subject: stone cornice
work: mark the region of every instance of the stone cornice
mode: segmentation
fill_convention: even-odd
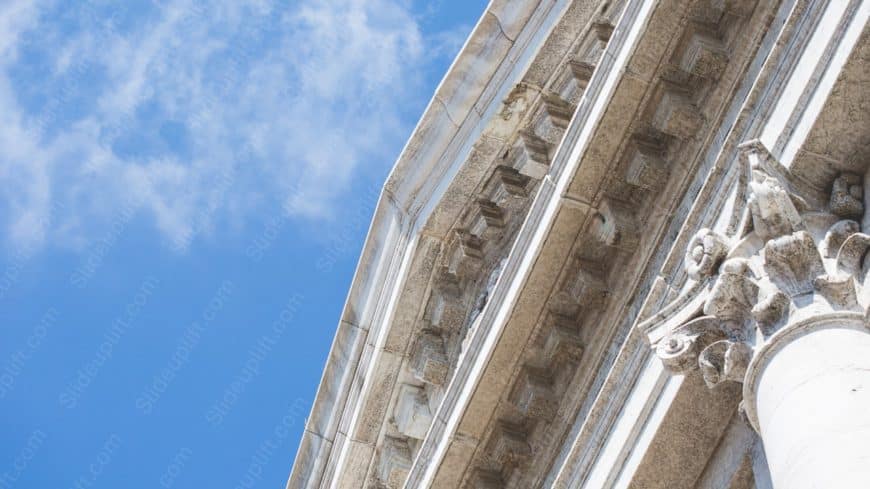
[[[517,2],[496,0],[491,3],[440,85],[389,177],[376,210],[330,353],[287,487],[316,487],[330,478],[341,458],[338,454],[360,407],[358,400],[363,384],[370,383],[374,374],[371,363],[379,355],[372,347],[389,341],[386,323],[395,307],[394,291],[402,290],[402,284],[431,254],[432,245],[419,230],[434,217],[441,218],[446,194],[469,164],[467,159],[476,140],[510,137],[518,120],[501,121],[494,125],[489,119],[502,106],[500,98],[513,84],[512,80],[531,58],[539,37],[550,31],[566,1]],[[462,198],[469,199],[468,191],[459,191]],[[447,212],[456,212],[447,201]],[[481,178],[480,169],[478,173],[470,178]],[[470,181],[467,174],[461,180]]]
[[[606,197],[603,184],[601,189],[594,187],[595,183],[602,185],[601,175],[587,175],[588,167],[600,162],[587,160],[581,170],[582,178],[563,170],[569,157],[575,165],[577,156],[583,152],[593,153],[599,149],[600,143],[590,144],[588,139],[597,134],[609,139],[613,128],[600,125],[587,118],[591,110],[595,118],[601,117],[601,111],[609,112],[611,118],[619,114],[622,124],[630,114],[624,106],[638,103],[638,91],[630,87],[623,86],[616,90],[621,94],[610,99],[610,93],[599,93],[594,87],[608,79],[609,91],[620,83],[641,83],[652,78],[652,66],[637,66],[649,53],[640,54],[630,60],[628,65],[635,68],[637,76],[625,75],[623,70],[614,68],[612,63],[627,56],[633,46],[624,44],[620,41],[612,40],[602,58],[602,66],[597,69],[585,92],[584,101],[588,104],[581,103],[564,140],[559,144],[562,152],[558,151],[533,205],[527,220],[528,226],[524,227],[511,253],[506,269],[496,288],[494,300],[490,303],[495,305],[484,310],[482,322],[472,341],[472,354],[477,345],[490,349],[494,346],[493,341],[510,342],[512,355],[511,362],[517,362],[515,339],[497,339],[500,329],[493,325],[493,321],[500,323],[506,320],[512,320],[510,335],[514,337],[526,328],[526,319],[522,319],[523,326],[519,325],[516,318],[507,319],[505,314],[510,314],[511,308],[523,310],[527,314],[535,314],[540,308],[540,302],[533,307],[526,304],[513,306],[517,300],[523,301],[522,295],[518,296],[517,287],[526,287],[522,294],[534,297],[541,292],[529,289],[528,282],[534,281],[537,274],[552,267],[535,265],[535,269],[529,269],[530,263],[544,261],[539,250],[540,240],[530,248],[529,243],[539,240],[547,233],[556,240],[566,239],[564,234],[553,230],[566,224],[565,220],[575,222],[571,225],[577,232],[581,227],[590,231],[587,253],[598,246],[616,253],[629,253],[638,243],[632,232],[632,217],[626,201]],[[557,293],[555,302],[548,305],[556,315],[576,315],[578,308],[588,316],[603,305],[607,299],[603,273],[608,273],[602,261],[601,267],[591,266],[592,262],[580,252],[579,268],[570,262],[567,268],[569,272],[564,281],[559,279],[565,286],[563,293]],[[486,400],[503,387],[501,381],[490,387],[486,381],[461,377],[463,368],[469,371],[476,370],[481,361],[489,362],[486,368],[491,378],[497,370],[503,370],[502,360],[494,357],[499,351],[491,351],[473,355],[468,366],[460,365],[460,370],[450,387],[458,398],[469,395],[470,390],[477,389],[476,396]],[[510,466],[519,463],[514,449],[508,450],[499,447],[518,446],[514,443],[500,443],[496,434],[502,432],[494,429],[488,442],[481,444],[484,467],[467,475],[469,481],[476,476],[492,481],[505,477],[504,471],[500,474],[487,467],[486,457],[492,458],[498,464]],[[485,407],[468,407],[452,403],[449,395],[440,409],[452,419],[446,422],[460,424],[454,438],[454,446],[474,449],[482,440],[482,435],[468,436],[469,429],[477,434],[482,430],[468,426],[462,428],[462,418],[478,420],[477,416]],[[433,460],[427,452],[427,445],[446,447],[451,441],[444,435],[440,435],[442,422],[436,421],[435,426],[425,441],[409,481],[412,485],[431,482],[412,478],[417,464],[431,471],[439,470],[440,453]],[[672,113],[653,116],[656,124],[662,124],[662,130],[674,131],[673,138],[689,138],[679,125],[679,118],[685,114]],[[442,469],[442,473],[455,478],[434,481],[436,485],[455,485],[460,482],[456,477],[464,466],[453,466],[450,461],[444,461],[448,466]],[[636,15],[639,10],[648,10],[652,4],[641,2],[630,2],[626,16]],[[570,183],[588,184],[594,189],[584,201],[584,193]],[[622,18],[626,26],[638,27],[646,24],[634,18]],[[656,29],[667,30],[669,35],[675,35],[679,38],[680,33],[664,23],[657,25]],[[662,6],[658,14],[664,16],[672,12],[673,5]],[[654,95],[650,100],[654,104],[668,97]],[[548,323],[540,331],[545,338],[551,327]],[[520,407],[527,405],[528,396],[520,396]],[[619,39],[621,30],[617,27],[613,38]],[[613,164],[609,159],[600,163],[606,166]],[[570,257],[576,251],[562,250]],[[540,392],[540,387],[533,387],[532,392]],[[528,351],[524,350],[521,358],[526,358]],[[631,31],[627,28],[621,35],[626,35]],[[660,45],[651,41],[647,46]],[[515,263],[518,271],[512,271]],[[662,93],[652,89],[653,94]],[[503,290],[504,298],[498,296]],[[480,370],[473,375],[482,375]],[[692,46],[690,41],[684,48]],[[505,391],[515,392],[516,388]],[[548,439],[553,446],[553,438]],[[512,477],[511,484],[517,482]],[[530,482],[525,480],[520,486]],[[457,455],[456,462],[461,463]],[[550,252],[555,250],[550,245]],[[689,41],[695,38],[688,36]],[[500,409],[494,415],[499,415]]]
[[[538,192],[526,220],[537,225],[522,228],[487,306],[483,311],[480,324],[471,339],[468,352],[459,366],[438,411],[435,423],[424,441],[406,484],[410,487],[424,486],[433,483],[432,478],[437,476],[440,464],[438,460],[443,456],[444,443],[449,443],[449,437],[462,444],[462,436],[451,433],[456,427],[449,428],[448,424],[458,422],[466,408],[458,405],[467,401],[469,390],[474,388],[475,382],[470,379],[470,375],[479,375],[478,366],[487,355],[486,350],[492,348],[493,334],[497,332],[494,324],[505,320],[504,312],[513,301],[517,279],[525,274],[536,253],[531,249],[539,235],[542,224],[553,218],[553,204],[559,205],[561,198],[553,183],[554,176],[559,174],[572,145],[563,140],[560,145],[561,150],[556,152],[547,175],[541,182]],[[597,105],[599,111],[605,105],[600,102],[608,95],[600,93],[605,81],[593,75],[584,92],[585,106],[582,102],[570,127],[577,127],[587,121],[593,105]],[[499,453],[504,452],[499,458],[516,461],[516,447],[522,446],[526,441],[502,444],[497,437],[491,441],[491,447]],[[616,57],[604,55],[600,58],[604,66],[599,73],[607,74],[614,73],[610,67]],[[514,440],[525,435],[519,426],[507,431],[515,434],[505,438]],[[484,472],[469,477],[496,483],[493,477]],[[576,130],[570,140],[574,142],[579,135]],[[467,440],[474,446],[480,441]],[[452,475],[461,477],[462,473]]]

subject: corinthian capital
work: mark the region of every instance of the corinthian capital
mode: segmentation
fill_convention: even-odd
[[[791,185],[792,177],[765,152],[763,157],[748,158],[751,176],[744,191],[744,225],[741,233],[726,237],[706,228],[699,231],[688,244],[685,260],[686,273],[697,282],[666,308],[668,317],[660,314],[650,321],[664,322],[680,316],[682,323],[670,322],[655,346],[657,354],[671,371],[682,372],[698,368],[709,386],[728,381],[742,382],[754,356],[782,331],[813,318],[829,314],[858,313],[870,322],[870,234],[860,228],[864,210],[865,177],[851,173],[840,174],[830,184],[829,200],[816,195],[803,199]],[[676,303],[695,308],[689,311],[674,312]],[[649,331],[656,331],[657,325],[646,324],[640,326]],[[746,146],[751,151],[757,151],[756,144]],[[686,298],[685,294],[695,294],[696,299]],[[814,209],[808,202],[817,202]]]

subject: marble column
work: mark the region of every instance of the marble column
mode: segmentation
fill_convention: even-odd
[[[798,323],[772,337],[756,355],[750,365],[744,385],[744,400],[747,413],[761,437],[775,488],[865,488],[870,486],[870,337],[863,317],[858,314],[841,313],[820,315]]]

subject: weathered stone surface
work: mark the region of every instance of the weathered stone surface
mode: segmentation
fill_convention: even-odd
[[[540,179],[546,174],[549,164],[549,154],[550,146],[546,141],[532,132],[525,131],[520,133],[516,144],[511,151],[512,155],[510,160],[511,166],[519,170],[520,173],[531,178]]]
[[[549,420],[555,413],[557,406],[557,400],[553,390],[552,379],[548,377],[547,372],[528,367],[523,369],[515,386],[511,397],[514,403],[524,416],[545,420]]]
[[[427,397],[423,388],[414,386],[408,384],[404,384],[399,387],[398,397],[394,411],[394,419],[399,432],[411,438],[420,440],[424,438],[432,419]]]
[[[527,439],[527,435],[520,426],[513,426],[506,423],[499,423],[492,433],[487,447],[487,451],[492,459],[498,466],[506,468],[513,468],[526,462],[531,454],[531,448]]]
[[[580,488],[638,487],[755,489],[810,486],[863,487],[869,465],[860,455],[870,439],[865,423],[870,401],[865,392],[870,326],[870,171],[870,112],[867,108],[868,12],[859,2],[786,2],[747,0],[572,0],[566,2],[494,1],[440,87],[387,182],[288,487]]]
[[[423,332],[418,338],[415,348],[412,354],[412,368],[417,379],[431,384],[440,385],[444,383],[449,369],[449,365],[442,338],[437,332]]]
[[[387,487],[391,489],[396,489],[401,488],[406,478],[411,465],[411,453],[406,441],[395,438],[386,438],[383,443],[381,450],[380,461],[378,468],[378,473],[380,481]]]

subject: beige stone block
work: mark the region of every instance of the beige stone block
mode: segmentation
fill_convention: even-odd
[[[701,128],[704,123],[703,117],[698,109],[692,102],[689,93],[684,89],[664,82],[663,91],[652,115],[652,124],[658,131],[682,139],[688,139],[694,136]]]
[[[441,385],[445,383],[450,367],[447,357],[442,337],[438,334],[434,332],[422,332],[418,338],[411,359],[411,367],[417,379],[424,382],[435,385]]]
[[[531,454],[531,447],[528,442],[528,434],[520,427],[498,422],[490,436],[490,440],[487,444],[486,453],[498,466],[508,468],[513,468],[523,464],[527,461]]]
[[[359,487],[362,481],[366,481],[369,467],[375,452],[374,446],[368,443],[364,443],[349,439],[346,443],[347,455],[345,464],[340,472],[335,474],[336,487]]]
[[[543,355],[545,360],[550,367],[550,371],[555,371],[557,367],[566,363],[574,363],[579,361],[583,352],[583,346],[581,338],[577,331],[577,325],[566,318],[553,317],[545,327],[547,331],[544,341],[543,348]]]
[[[449,442],[449,447],[431,487],[439,489],[455,489],[461,487],[461,483],[471,461],[478,443],[475,438],[459,431]]]
[[[647,90],[647,83],[632,76],[624,76],[620,80],[596,130],[580,158],[566,194],[573,199],[582,202],[592,202],[599,193],[601,185],[609,175],[615,165],[614,157],[629,127],[626,121],[635,120],[640,102]]]
[[[512,40],[516,40],[521,31],[540,3],[540,0],[536,0],[520,2],[510,0],[492,0],[486,10],[496,17],[502,30],[506,36]]]
[[[551,419],[557,408],[558,402],[554,392],[552,379],[548,377],[547,372],[529,367],[524,367],[517,379],[511,392],[511,401],[525,417],[543,420]]]
[[[340,408],[347,400],[347,388],[353,380],[353,376],[356,369],[351,367],[361,358],[367,336],[367,332],[348,323],[342,322],[339,327],[323,374],[321,383],[309,417],[306,424],[307,429],[327,439],[332,439],[335,435],[342,412]]]
[[[410,271],[397,304],[390,328],[384,343],[384,349],[399,354],[404,354],[409,350],[413,338],[418,332],[419,325],[418,321],[429,286],[429,281],[441,248],[439,240],[421,234],[418,242],[415,256],[410,266]]]
[[[392,390],[396,381],[403,357],[387,351],[381,350],[378,355],[373,366],[375,370],[370,377],[375,383],[365,386],[363,397],[359,400],[361,406],[359,411],[360,415],[358,419],[352,436],[354,440],[372,444],[376,441],[384,422],[389,402],[392,397]]]
[[[736,409],[739,400],[740,384],[735,383],[723,384],[712,390],[707,387],[698,373],[686,377],[675,400],[670,404],[668,416],[655,435],[632,479],[631,486],[653,489],[669,489],[692,488],[700,475]]]
[[[402,439],[390,437],[386,437],[383,441],[382,445],[379,450],[380,452],[377,470],[378,479],[389,489],[400,489],[406,479],[412,463],[412,455],[409,447],[406,441]]]
[[[535,134],[529,131],[521,131],[515,144],[511,150],[509,162],[510,166],[514,167],[522,174],[531,178],[539,180],[545,176],[549,168],[550,160],[550,145],[544,140]]]
[[[430,411],[426,394],[423,388],[407,384],[403,384],[399,386],[396,404],[393,417],[398,431],[408,437],[420,440],[424,438],[432,420],[432,415]]]

